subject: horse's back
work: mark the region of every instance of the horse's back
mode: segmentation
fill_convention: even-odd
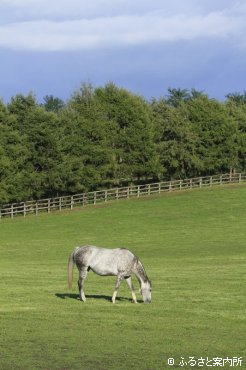
[[[134,258],[135,256],[131,251],[125,248],[116,248],[112,249],[93,246],[87,245],[85,246],[76,247],[74,253],[75,251],[75,257],[81,257],[101,255],[102,256],[115,256],[113,255],[127,256],[131,258]]]
[[[136,256],[129,250],[124,248],[107,249],[94,246],[82,246],[76,250],[75,257],[75,261],[78,267],[84,266],[91,268],[95,272],[99,274],[108,275],[117,275],[119,271],[126,271],[130,272],[134,264],[137,260]]]

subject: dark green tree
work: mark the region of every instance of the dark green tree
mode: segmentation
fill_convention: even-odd
[[[43,106],[47,112],[53,112],[59,114],[64,109],[65,105],[64,101],[61,99],[52,95],[47,95],[43,97],[44,103],[40,105]]]
[[[38,105],[34,96],[32,93],[31,93],[26,96],[19,94],[14,97],[12,97],[10,102],[8,105],[8,109],[11,114],[15,115],[16,119],[14,122],[16,128],[21,131],[25,132],[25,127],[24,127],[26,115],[34,108]]]
[[[228,102],[233,102],[237,104],[237,105],[246,104],[246,91],[245,91],[242,93],[237,92],[228,94],[226,96]]]
[[[124,89],[119,88],[112,83],[108,83],[105,87],[96,89],[95,92],[97,99],[103,107],[105,116],[108,123],[114,128],[111,143],[114,154],[114,162],[115,176],[119,182],[127,180],[135,181],[158,177],[160,171],[159,160],[155,145],[153,139],[153,124],[152,113],[148,105],[144,99],[131,93]]]
[[[162,177],[167,179],[191,177],[201,170],[201,162],[197,154],[198,136],[194,131],[191,123],[188,118],[188,112],[185,105],[181,102],[176,108],[169,105],[163,98],[158,101],[152,101],[152,108],[155,119],[155,141],[158,147],[159,154],[162,167]]]
[[[28,156],[28,151],[25,146],[24,140],[20,136],[18,131],[14,129],[16,118],[12,115],[9,112],[2,102],[0,102],[0,204],[11,202],[19,201],[27,198],[31,195],[29,189],[24,186],[27,173],[26,165]]]
[[[174,107],[178,107],[181,102],[186,101],[190,99],[190,94],[188,90],[189,89],[172,88],[168,88],[168,93],[166,98],[166,102],[170,105]]]
[[[27,131],[28,141],[27,145],[29,153],[29,178],[26,185],[32,188],[33,198],[37,198],[56,195],[59,191],[62,185],[60,169],[62,158],[60,143],[61,135],[61,130],[57,116],[55,114],[46,112],[43,107],[37,107],[28,113],[25,119],[25,126]]]
[[[235,141],[237,146],[237,156],[235,156],[235,160],[232,166],[232,171],[234,172],[239,171],[237,172],[242,172],[246,170],[246,104],[239,104],[233,100],[228,100],[226,103],[226,108],[227,106],[229,116],[233,119],[237,128],[236,133],[236,137]]]
[[[59,123],[58,116],[54,113],[47,111],[37,103],[33,95],[29,94],[28,96],[18,95],[12,98],[8,108],[10,112],[15,118],[15,122],[11,125],[17,130],[25,145],[28,155],[26,163],[26,170],[27,174],[24,183],[25,188],[28,189],[31,198],[37,198],[54,195],[59,189],[61,185],[59,166],[61,161],[61,154],[59,141],[61,136],[61,130]]]
[[[228,111],[224,104],[204,96],[196,98],[186,102],[186,106],[188,110],[188,118],[192,125],[194,133],[199,136],[199,145],[197,149],[197,153],[202,163],[202,167],[201,174],[206,175],[230,171],[237,161],[237,143],[236,145],[237,127],[235,121],[228,113]]]
[[[74,192],[96,189],[109,184],[112,179],[113,164],[112,163],[112,151],[109,143],[112,138],[110,134],[111,128],[110,124],[106,121],[104,113],[99,103],[95,97],[94,90],[91,85],[83,84],[79,90],[75,92],[69,101],[67,107],[64,111],[61,117],[61,121],[63,129],[62,148],[63,158],[66,169],[64,174],[65,178],[64,184],[67,184],[69,191]]]

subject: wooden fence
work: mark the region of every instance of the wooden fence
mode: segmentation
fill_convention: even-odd
[[[60,211],[63,209],[72,209],[79,206],[83,207],[90,204],[95,205],[114,200],[127,199],[135,197],[148,196],[165,192],[177,191],[221,185],[233,183],[237,183],[246,182],[246,173],[238,173],[234,174],[227,174],[194,178],[190,179],[161,182],[142,185],[134,185],[126,187],[103,190],[67,196],[17,203],[3,205],[0,209],[0,218],[7,217],[13,218],[19,215],[24,216],[31,214],[37,215],[42,212],[46,212],[49,213],[56,210]]]

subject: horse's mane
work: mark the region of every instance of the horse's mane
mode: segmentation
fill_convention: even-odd
[[[143,265],[139,259],[137,259],[136,268],[136,269],[138,273],[141,277],[142,278],[144,283],[150,282],[148,283],[152,284],[151,283],[147,275]]]

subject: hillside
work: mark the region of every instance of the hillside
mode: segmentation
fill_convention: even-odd
[[[113,369],[171,369],[167,358],[173,358],[177,368],[182,361],[187,362],[182,368],[190,370],[191,363],[196,361],[196,368],[200,368],[201,357],[213,364],[215,358],[227,359],[222,369],[231,369],[230,360],[234,357],[245,359],[246,354],[243,339],[246,331],[245,294],[246,235],[245,231],[246,217],[245,209],[246,199],[246,185],[224,187],[167,194],[154,197],[120,201],[70,212],[55,213],[12,220],[3,218],[0,223],[0,273],[1,277],[0,292],[0,318],[1,322],[0,343],[1,352],[0,368],[5,369]],[[153,286],[153,302],[149,305],[141,304],[141,298],[138,293],[139,305],[130,304],[130,294],[124,282],[121,287],[116,304],[110,303],[115,277],[102,278],[90,272],[86,281],[85,292],[88,298],[85,305],[77,300],[77,271],[74,271],[74,281],[72,293],[67,290],[66,273],[68,255],[75,245],[89,244],[111,248],[116,247],[126,247],[133,251],[144,264]],[[139,284],[134,280],[137,289]]]

